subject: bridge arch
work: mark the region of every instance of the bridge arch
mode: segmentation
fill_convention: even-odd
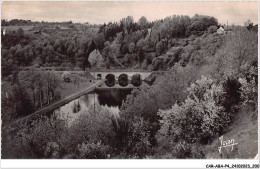
[[[98,80],[102,79],[102,74],[100,73],[97,74],[97,79],[100,79]]]
[[[118,80],[118,84],[123,87],[127,86],[128,84],[128,75],[124,73],[120,75],[119,74]]]
[[[115,77],[115,75],[113,74],[107,74],[105,78],[105,84],[109,87],[113,87],[115,84],[115,80],[116,82]]]
[[[142,79],[140,74],[134,74],[131,79],[131,84],[136,87],[140,86],[142,83]]]

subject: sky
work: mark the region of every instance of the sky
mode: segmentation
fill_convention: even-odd
[[[52,22],[61,21],[86,22],[100,24],[107,23],[111,21],[118,21],[122,18],[129,16],[133,16],[136,22],[141,16],[145,16],[149,21],[153,21],[157,19],[162,19],[168,16],[175,15],[187,15],[191,17],[197,14],[213,16],[218,19],[219,23],[224,24],[228,23],[229,24],[243,25],[249,18],[254,24],[258,24],[258,2],[175,2],[126,2],[67,2],[69,1],[61,2],[50,2],[46,1],[30,2],[18,2],[2,2],[1,14],[1,18],[9,20],[14,19],[20,19],[36,21],[47,21]]]

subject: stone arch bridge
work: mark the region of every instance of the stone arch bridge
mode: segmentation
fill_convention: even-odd
[[[141,84],[137,85],[132,84],[132,78],[133,76],[137,76],[140,77],[141,82],[142,81],[146,79],[147,77],[151,75],[152,71],[91,71],[89,72],[95,79],[104,80],[105,83],[100,86],[100,88],[105,88],[109,87],[118,88],[132,88],[137,87]],[[115,81],[115,83],[111,82],[113,83],[110,85],[107,83],[106,83],[108,79],[106,79],[110,76],[111,78],[111,74]],[[122,80],[124,76],[124,80],[125,80],[128,81],[124,84],[120,84],[120,77]],[[127,77],[127,80],[126,79]]]
[[[115,75],[115,79],[118,80],[118,77],[122,74],[126,74],[128,75],[128,79],[131,80],[132,76],[136,74],[139,74],[140,75],[142,80],[143,80],[149,76],[150,74],[151,76],[152,71],[90,71],[90,74],[96,79],[102,79],[106,80],[105,79],[108,74],[112,74]]]

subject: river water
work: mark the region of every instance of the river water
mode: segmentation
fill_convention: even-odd
[[[99,106],[102,108],[106,108],[109,112],[114,114],[118,114],[122,105],[123,100],[125,100],[127,95],[131,93],[132,89],[103,89],[101,90],[95,91],[82,96],[81,97],[70,102],[62,106],[58,109],[54,111],[54,115],[60,118],[67,119],[70,126],[81,114],[86,113],[91,109],[94,110],[94,106],[95,108]]]

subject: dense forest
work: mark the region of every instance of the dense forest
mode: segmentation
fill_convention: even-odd
[[[220,25],[215,17],[196,15],[192,17],[175,15],[156,21],[150,22],[143,16],[136,23],[130,15],[119,22],[96,25],[67,22],[55,23],[20,20],[2,21],[2,79],[9,81],[12,86],[8,97],[2,91],[2,118],[5,123],[29,114],[43,103],[42,98],[47,103],[55,99],[57,91],[61,83],[53,72],[60,70],[117,69],[168,70],[162,74],[154,72],[149,80],[150,84],[133,90],[127,97],[120,110],[119,117],[109,114],[106,109],[98,108],[94,114],[92,109],[81,117],[72,126],[68,127],[65,120],[46,117],[42,117],[28,124],[23,125],[2,134],[2,158],[150,158],[208,158],[205,146],[211,144],[217,138],[230,131],[235,119],[238,114],[245,114],[257,123],[257,116],[258,54],[257,56],[258,42],[257,27],[250,23],[245,26],[227,25]],[[240,158],[239,153],[230,155],[224,153],[218,158]]]
[[[215,18],[206,16],[196,15],[191,18],[187,16],[173,16],[160,20],[149,22],[145,17],[141,17],[138,22],[134,22],[133,17],[123,18],[120,22],[110,23],[100,25],[80,24],[69,22],[57,23],[35,22],[20,20],[2,21],[2,71],[2,76],[10,75],[10,68],[18,66],[32,66],[37,68],[42,67],[55,67],[56,70],[83,70],[86,68],[115,68],[113,67],[147,69],[151,70],[166,69],[171,66],[180,59],[185,65],[191,57],[196,58],[198,54],[194,52],[197,48],[190,43],[196,39],[195,43],[199,43],[199,36],[205,32],[214,33],[219,26]],[[179,56],[165,56],[166,52],[170,49]],[[163,59],[167,61],[162,65]],[[179,49],[174,48],[176,45]],[[6,29],[4,34],[3,29]]]

